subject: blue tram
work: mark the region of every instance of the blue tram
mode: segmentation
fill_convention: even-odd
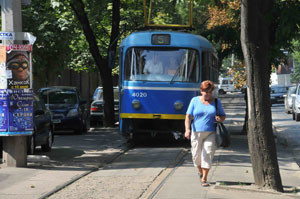
[[[120,128],[121,133],[125,135],[130,135],[134,138],[142,134],[148,134],[154,136],[160,133],[172,133],[178,137],[183,137],[185,130],[184,123],[186,111],[192,97],[199,95],[199,89],[201,81],[209,79],[217,83],[218,79],[218,72],[216,51],[208,40],[198,35],[183,32],[163,31],[145,31],[133,33],[123,40],[120,45],[120,71],[119,80],[120,96],[119,100]]]

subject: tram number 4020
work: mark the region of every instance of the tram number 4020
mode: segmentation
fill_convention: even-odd
[[[141,97],[139,98],[147,97],[147,93],[145,92],[133,92],[132,95],[132,97]]]

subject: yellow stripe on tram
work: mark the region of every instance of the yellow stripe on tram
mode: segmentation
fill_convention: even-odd
[[[185,119],[185,115],[183,114],[150,114],[134,113],[120,113],[120,118],[125,118],[142,119],[176,119],[180,120]]]

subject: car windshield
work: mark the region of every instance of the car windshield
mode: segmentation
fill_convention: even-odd
[[[101,95],[102,97],[102,92],[103,94],[102,89],[103,88],[97,88],[94,93],[93,96],[93,100],[99,100],[100,98]]]
[[[97,95],[94,95],[94,100],[103,100],[103,95],[102,88],[101,91],[100,89],[98,93],[97,91]],[[118,88],[114,88],[114,100],[118,100],[119,98],[119,92]],[[95,92],[96,94],[96,91]]]
[[[272,87],[271,89],[271,93],[286,93],[287,91],[285,87]]]
[[[46,104],[64,104],[73,105],[77,103],[77,97],[75,92],[61,91],[50,91],[48,92],[47,92],[40,94],[41,97]]]
[[[166,81],[171,82],[198,82],[200,70],[199,69],[199,55],[197,51],[192,49],[176,48],[145,48],[140,47],[136,48],[131,48],[126,52],[125,63],[125,79],[131,81],[158,81],[162,82]]]
[[[289,94],[295,94],[296,92],[296,87],[291,87],[289,90]]]

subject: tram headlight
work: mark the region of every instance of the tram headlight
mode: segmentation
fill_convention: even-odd
[[[183,103],[180,101],[176,101],[174,104],[174,108],[179,111],[180,110],[183,108]]]
[[[132,106],[134,109],[138,109],[142,106],[141,105],[140,101],[135,99],[135,100],[132,101]]]

